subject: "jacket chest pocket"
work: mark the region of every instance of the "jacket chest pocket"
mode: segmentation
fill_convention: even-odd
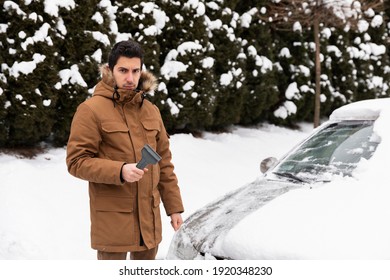
[[[129,130],[127,126],[125,124],[118,122],[104,122],[100,125],[102,125],[102,135],[103,141],[109,145],[113,146],[117,146],[121,144],[126,143],[129,141],[129,133],[128,135]]]
[[[159,122],[154,120],[142,120],[141,122],[145,132],[147,138],[148,144],[152,146],[156,150],[159,134],[161,130]]]

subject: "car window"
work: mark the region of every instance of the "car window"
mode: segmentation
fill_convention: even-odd
[[[331,175],[338,174],[347,175],[351,175],[352,170],[356,168],[357,163],[363,158],[368,159],[373,155],[379,142],[373,130],[373,121],[344,121],[342,122],[332,123],[320,130],[304,143],[296,150],[281,161],[274,172],[279,173],[288,173],[297,175],[301,178],[312,180],[324,180]]]

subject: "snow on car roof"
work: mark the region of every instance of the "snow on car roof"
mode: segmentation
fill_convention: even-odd
[[[376,120],[379,116],[381,111],[387,108],[389,111],[390,105],[390,98],[382,98],[380,99],[373,99],[360,101],[349,104],[341,107],[337,109],[331,114],[329,118],[331,121],[344,120]]]

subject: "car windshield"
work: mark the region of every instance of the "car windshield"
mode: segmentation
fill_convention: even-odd
[[[274,169],[272,173],[277,176],[300,182],[325,181],[330,181],[332,176],[336,174],[346,176],[350,176],[352,171],[356,168],[357,164],[362,158],[369,159],[374,153],[379,142],[379,138],[373,131],[373,121],[344,121],[342,122],[332,123],[322,129],[316,133],[299,147],[299,148],[282,160],[280,164]]]

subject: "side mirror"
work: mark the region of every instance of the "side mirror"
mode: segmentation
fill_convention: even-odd
[[[265,159],[260,163],[260,171],[263,173],[265,173],[270,169],[275,166],[278,162],[278,160],[274,157],[269,157]]]

